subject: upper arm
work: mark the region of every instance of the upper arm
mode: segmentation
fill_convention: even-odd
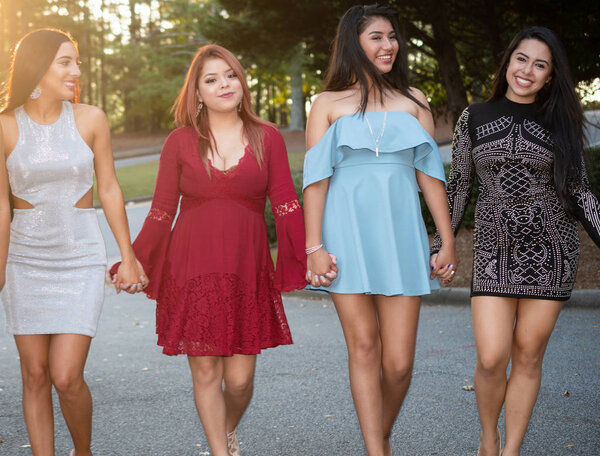
[[[412,87],[409,89],[412,96],[413,96],[421,103],[426,107],[424,108],[417,105],[417,118],[419,122],[432,138],[434,135],[435,127],[433,117],[429,107],[428,101],[425,95],[418,89]]]
[[[4,203],[8,204],[9,200],[9,191],[8,174],[6,166],[5,141],[2,124],[0,120],[0,204]]]
[[[116,182],[116,176],[114,168],[110,129],[106,115],[102,110],[96,107],[87,105],[80,105],[76,107],[75,117],[78,128],[82,137],[91,149],[94,155],[94,166],[99,188],[113,180]]]
[[[323,136],[330,126],[330,117],[329,106],[331,105],[329,101],[329,95],[326,91],[317,96],[313,103],[308,117],[306,131],[306,146],[307,150],[313,147]]]

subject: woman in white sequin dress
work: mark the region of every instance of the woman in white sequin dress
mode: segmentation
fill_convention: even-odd
[[[93,175],[97,177],[99,198],[124,260],[119,277],[123,279],[117,286],[130,292],[140,291],[147,283],[143,270],[133,254],[121,190],[115,176],[107,118],[101,110],[92,106],[73,104],[68,100],[77,101],[77,81],[80,76],[77,47],[70,36],[57,30],[45,29],[30,32],[18,44],[12,63],[6,103],[0,112],[0,129],[2,133],[2,149],[11,190],[14,213],[10,228],[10,239],[6,261],[6,283],[1,296],[6,318],[7,332],[14,335],[20,359],[23,382],[23,409],[33,455],[54,455],[53,409],[51,392],[53,385],[58,394],[62,411],[74,443],[71,455],[82,456],[91,455],[91,432],[92,398],[84,377],[84,368],[91,340],[95,334],[103,300],[106,254],[92,201]],[[0,233],[4,232],[5,207],[8,196],[2,185],[0,210]],[[0,238],[0,261],[4,260],[5,238]]]

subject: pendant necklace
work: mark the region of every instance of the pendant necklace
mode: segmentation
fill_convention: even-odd
[[[371,135],[373,139],[375,144],[375,148],[376,156],[377,158],[379,156],[379,152],[378,145],[384,133],[386,124],[387,112],[388,111],[384,111],[384,115],[381,129],[377,137],[375,137],[371,124],[366,113],[366,111],[364,115]]]

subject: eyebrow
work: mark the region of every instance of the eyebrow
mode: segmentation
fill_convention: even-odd
[[[368,35],[377,34],[383,34],[386,32],[376,31],[372,31],[371,33],[370,31]],[[395,30],[391,30],[391,31],[387,33],[391,34],[395,34],[396,33]]]
[[[207,73],[202,76],[203,78],[209,76],[215,76],[218,74],[216,73]],[[224,73],[226,73],[230,71],[234,71],[233,70],[232,68],[228,68]]]
[[[529,59],[530,57],[526,54],[520,51],[516,53],[519,54]],[[536,59],[536,62],[542,62],[548,64],[549,64],[549,62],[543,59]]]
[[[64,55],[59,57],[55,60],[66,59],[64,58],[69,59],[73,59],[73,57],[68,55]]]

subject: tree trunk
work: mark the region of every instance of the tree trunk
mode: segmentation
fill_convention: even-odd
[[[290,110],[290,121],[289,130],[304,130],[304,121],[305,113],[303,87],[302,66],[303,54],[301,45],[298,45],[295,50],[290,63],[291,89],[292,104]]]
[[[430,2],[431,22],[434,37],[432,47],[436,55],[442,80],[443,85],[447,95],[448,106],[449,112],[455,124],[458,120],[461,113],[468,104],[467,98],[460,70],[453,38],[451,32],[446,9],[434,6],[436,2]]]

